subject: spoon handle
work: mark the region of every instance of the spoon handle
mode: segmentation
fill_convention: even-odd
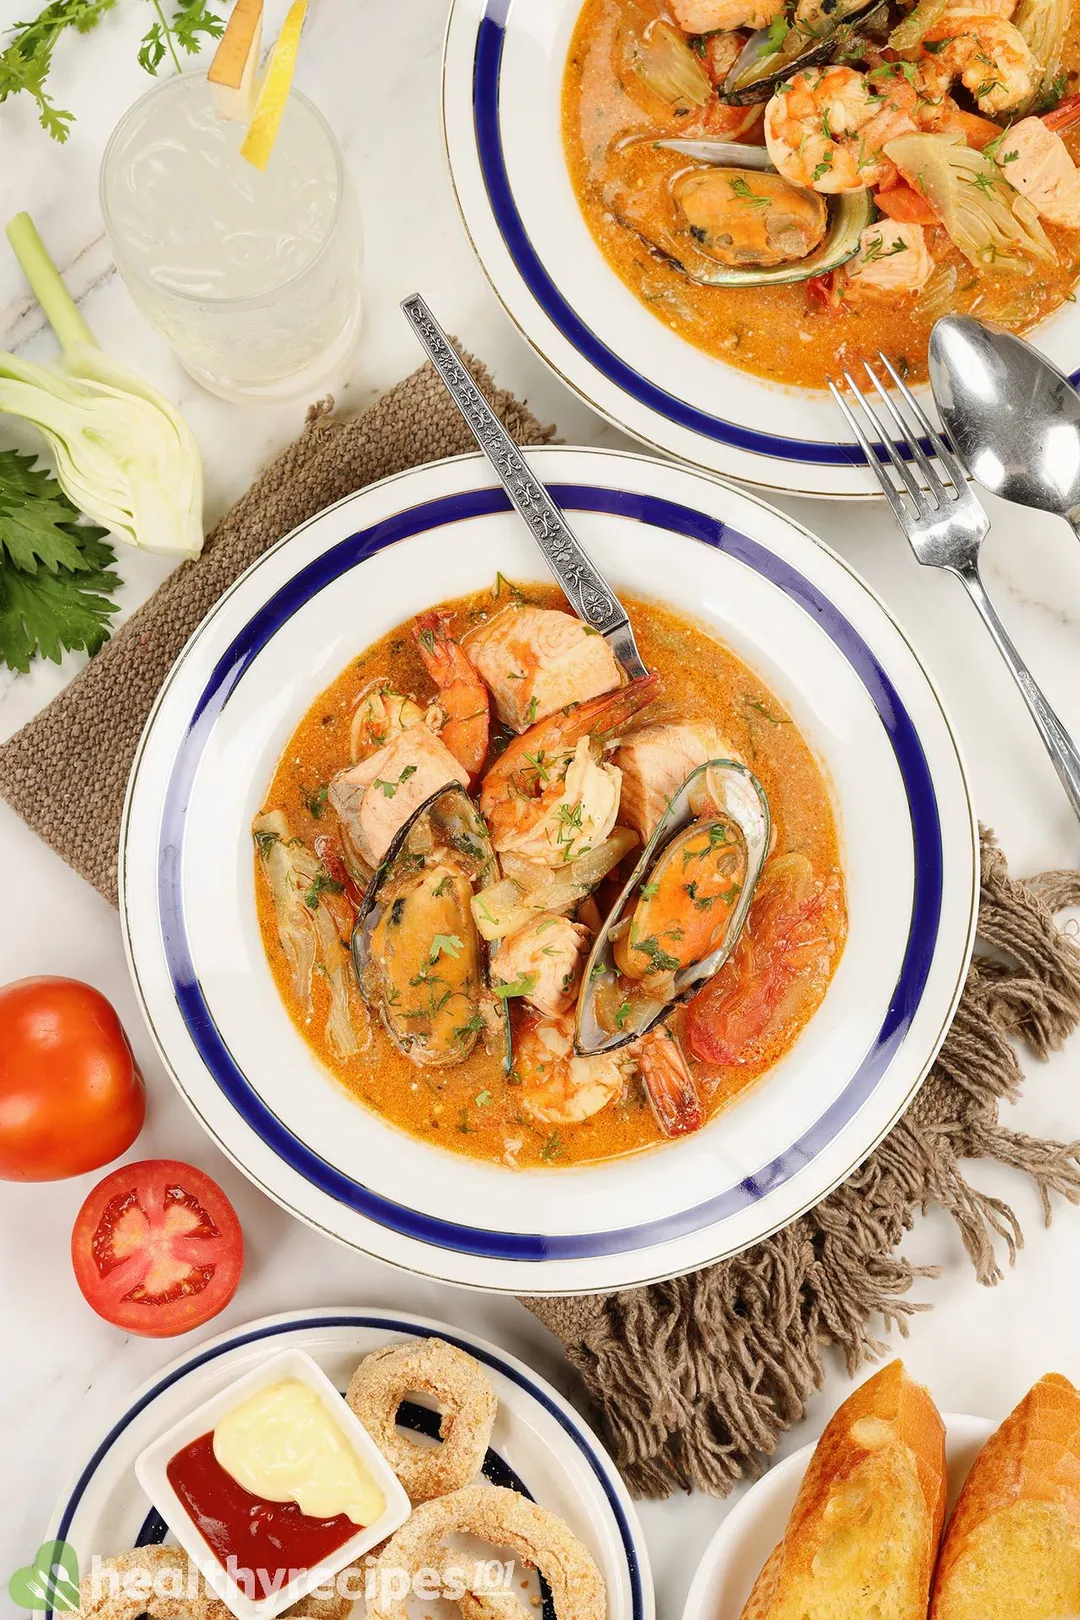
[[[631,678],[648,674],[638,651],[625,608],[575,536],[560,508],[531,470],[526,459],[481,394],[421,295],[413,294],[400,305],[437,372],[500,479],[514,507],[523,518],[574,610],[584,622],[608,640],[617,659]]]
[[[1028,668],[999,617],[984,587],[976,565],[972,562],[964,568],[955,570],[975,604],[1016,681],[1075,812],[1080,818],[1080,752]]]

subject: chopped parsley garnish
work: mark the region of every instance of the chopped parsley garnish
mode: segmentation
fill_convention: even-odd
[[[899,238],[895,239],[889,248],[885,248],[883,232],[879,232],[876,236],[870,239],[863,251],[862,258],[864,264],[870,264],[908,250],[905,242]]]
[[[317,909],[322,893],[339,894],[343,892],[343,885],[331,877],[324,867],[320,866],[310,887],[304,895],[305,904],[313,911]]]
[[[680,966],[679,960],[663,950],[654,934],[644,939],[632,941],[632,949],[639,951],[650,959],[650,972],[676,972]]]
[[[535,990],[538,980],[538,974],[534,972],[525,972],[512,982],[492,985],[492,994],[496,997],[503,1000],[513,997],[523,997],[529,995]]]
[[[452,958],[457,958],[463,948],[463,942],[460,937],[454,935],[436,934],[432,940],[428,961],[433,965],[444,954]]]
[[[329,783],[324,783],[308,796],[305,802],[309,814],[315,819],[320,819],[327,802],[329,787]]]
[[[382,791],[386,798],[392,799],[401,785],[416,772],[417,768],[414,764],[405,767],[398,778],[394,781],[389,781],[377,778],[372,782],[372,787]]]
[[[771,199],[753,191],[745,177],[738,176],[728,181],[730,189],[735,196],[749,206],[758,208],[771,206]]]

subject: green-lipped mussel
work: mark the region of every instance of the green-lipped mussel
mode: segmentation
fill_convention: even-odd
[[[641,224],[624,218],[653,252],[677,265],[690,279],[702,285],[734,287],[797,282],[828,273],[855,256],[863,229],[873,218],[872,195],[864,189],[827,197],[778,175],[764,148],[719,141],[671,139],[655,143],[697,161],[696,166],[680,172],[671,183],[672,206],[668,225],[647,233]]]
[[[840,60],[856,32],[871,31],[881,22],[883,44],[887,30],[888,7],[879,0],[800,0],[784,30],[776,24],[752,34],[729,72],[720,92],[720,100],[737,106],[768,100],[780,84],[807,68]]]
[[[480,1041],[501,1042],[507,1071],[512,1061],[509,1020],[504,999],[491,995],[486,945],[477,932],[470,907],[471,897],[497,873],[496,859],[483,818],[462,788],[449,784],[427,800],[401,828],[363,896],[352,938],[353,959],[364,1000],[377,1011],[395,1044],[419,1066],[447,1067],[464,1061]]]
[[[712,760],[691,772],[669,805],[596,940],[588,961],[577,1008],[575,1047],[584,1056],[624,1046],[652,1028],[670,1007],[719,970],[738,941],[769,846],[772,820],[762,785],[745,765],[729,760]]]

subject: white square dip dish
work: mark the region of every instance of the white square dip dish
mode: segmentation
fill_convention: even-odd
[[[294,1349],[279,1353],[202,1404],[148,1446],[135,1461],[135,1474],[151,1502],[213,1590],[240,1620],[271,1620],[314,1589],[328,1582],[402,1525],[412,1510],[407,1494],[369,1434],[327,1376],[308,1354]],[[315,1393],[330,1417],[377,1483],[386,1501],[383,1513],[321,1561],[263,1598],[255,1599],[231,1578],[177,1494],[168,1478],[167,1467],[176,1454],[211,1430],[229,1412],[255,1393],[289,1378],[301,1382]]]

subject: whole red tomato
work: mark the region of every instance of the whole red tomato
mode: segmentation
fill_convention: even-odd
[[[33,1181],[63,1179],[97,1169],[126,1151],[138,1135],[145,1118],[145,1087],[119,1019],[109,1002],[91,986],[66,978],[40,977],[18,981],[0,989],[0,1179]]]

